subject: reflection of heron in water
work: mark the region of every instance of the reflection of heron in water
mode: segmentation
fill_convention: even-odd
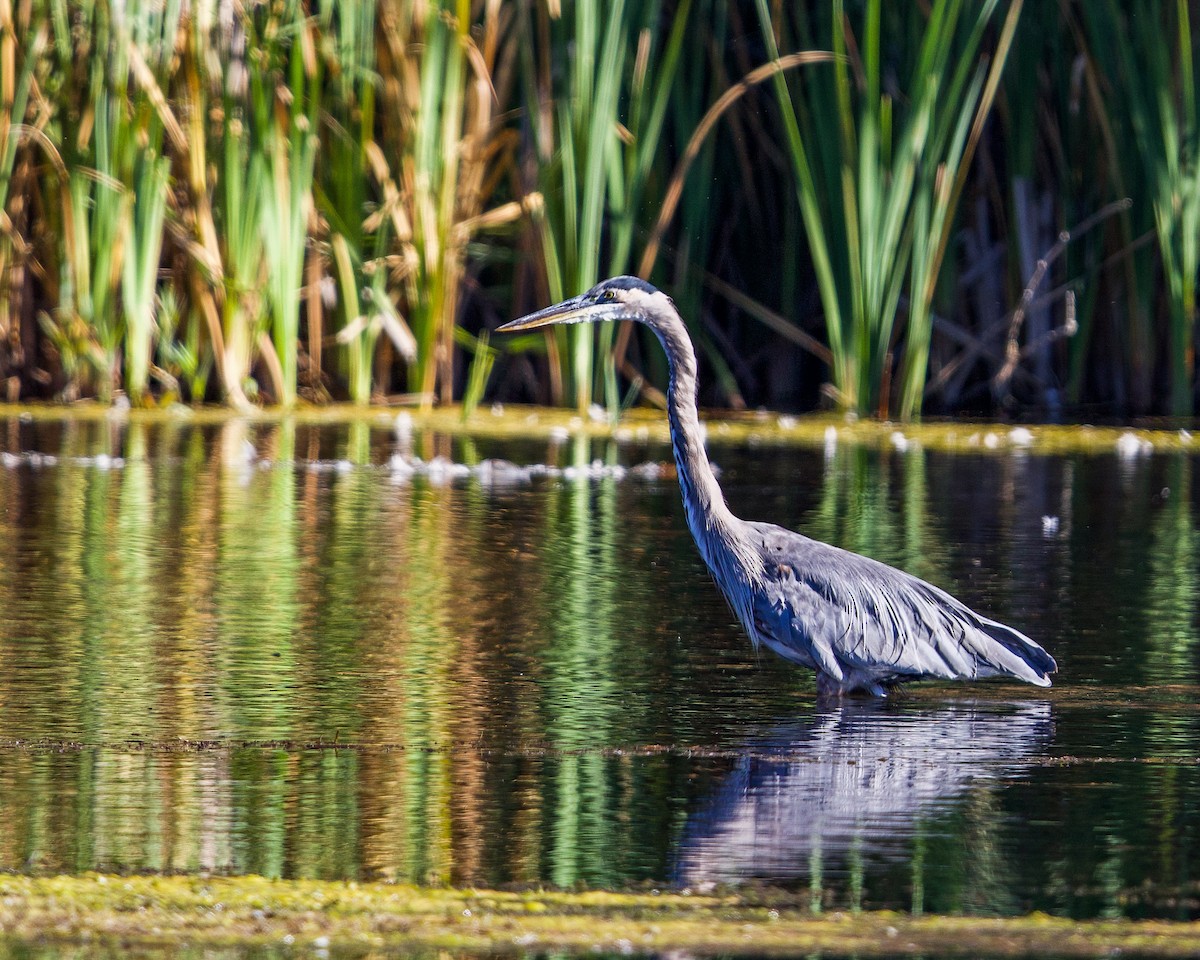
[[[759,879],[780,881],[806,876],[813,851],[826,858],[845,855],[852,847],[863,856],[907,856],[908,842],[920,821],[965,792],[972,782],[999,777],[1041,753],[1051,736],[1049,704],[1027,703],[1018,706],[962,704],[923,712],[899,712],[868,702],[847,704],[815,718],[812,723],[785,726],[747,749],[715,795],[688,821],[675,861],[677,880],[683,884]]]
[[[619,277],[601,282],[586,293],[506,324],[500,330],[515,331],[562,323],[627,319],[643,323],[656,333],[666,352],[670,369],[668,415],[672,444],[689,528],[712,575],[755,644],[762,643],[786,659],[817,670],[818,691],[827,695],[862,689],[882,696],[886,685],[920,676],[963,680],[1004,675],[1047,687],[1056,662],[1042,647],[1018,631],[977,614],[940,589],[900,570],[768,523],[742,521],[728,509],[706,455],[697,410],[697,363],[685,324],[669,298],[648,283],[633,277]]]

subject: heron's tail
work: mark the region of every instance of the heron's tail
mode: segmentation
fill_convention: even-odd
[[[1057,671],[1057,664],[1053,657],[1037,643],[1020,632],[1001,623],[980,617],[980,630],[992,641],[984,658],[995,666],[997,674],[1007,674],[1040,686],[1050,686],[1051,682],[1048,675]]]

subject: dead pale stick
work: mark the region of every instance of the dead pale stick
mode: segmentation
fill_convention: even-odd
[[[1004,363],[992,380],[997,393],[1006,389],[1023,354],[1018,341],[1020,329],[1037,289],[1041,284],[1050,265],[1061,255],[1072,238],[1078,237],[1109,217],[1127,209],[1133,204],[1129,197],[1107,205],[1083,221],[1072,230],[1065,230],[1060,233],[1056,242],[1042,259],[1038,260],[1036,267],[1025,288],[1010,321]],[[1067,325],[1053,332],[1038,343],[1071,335],[1074,325],[1074,305],[1072,297],[1068,303]],[[1035,345],[1027,345],[1026,354]]]

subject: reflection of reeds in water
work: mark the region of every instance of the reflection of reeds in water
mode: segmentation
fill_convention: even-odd
[[[57,758],[42,754],[22,758],[37,823],[47,823],[52,799],[70,782],[73,813],[24,838],[46,863],[155,869],[205,869],[466,882],[498,874],[515,880],[606,883],[633,872],[656,877],[655,859],[631,861],[631,848],[662,857],[670,819],[662,812],[662,836],[649,837],[637,809],[668,810],[674,782],[658,768],[609,755],[607,747],[657,731],[663,698],[685,681],[658,648],[660,612],[630,600],[630,577],[654,577],[637,553],[627,562],[622,547],[618,481],[570,482],[523,500],[518,530],[546,550],[524,551],[519,582],[480,564],[482,537],[511,537],[487,521],[490,494],[472,491],[464,514],[461,491],[421,486],[395,489],[372,468],[320,475],[291,465],[298,452],[320,452],[293,424],[279,428],[232,422],[207,443],[197,433],[100,427],[108,452],[127,454],[123,470],[62,466],[53,519],[69,552],[58,561],[68,607],[55,627],[62,661],[73,670],[54,691],[56,703],[25,723],[42,736],[62,731],[108,747]],[[170,745],[175,737],[229,739],[231,746],[179,754],[119,747],[133,736]],[[371,460],[370,430],[360,423],[335,453],[356,465]],[[309,741],[394,745],[399,749],[303,750]],[[5,866],[25,859],[15,835],[0,831]],[[474,749],[482,740],[516,751],[487,761]],[[97,440],[85,426],[63,448],[78,453]],[[581,439],[570,453],[575,466],[587,464],[591,448]],[[237,742],[274,738],[292,743],[242,748]],[[544,759],[520,752],[537,743],[553,749]]]
[[[405,755],[404,826],[404,862],[409,878],[426,882],[448,881],[450,874],[450,757],[449,753],[451,706],[449,683],[457,645],[446,629],[446,605],[452,596],[448,527],[452,516],[446,508],[446,490],[428,493],[414,501],[411,523],[406,532],[404,610],[402,667],[404,742],[410,746]]]
[[[89,676],[84,682],[83,712],[93,716],[83,724],[96,741],[135,740],[149,736],[148,724],[158,703],[156,668],[162,657],[153,648],[160,634],[155,625],[157,601],[155,539],[153,535],[155,505],[143,428],[129,431],[122,477],[106,474],[107,482],[92,485],[92,495],[114,499],[102,509],[94,502],[90,512],[100,526],[88,540],[86,588],[92,594],[85,644],[92,649],[80,664]],[[142,867],[142,857],[160,859],[161,833],[153,830],[147,843],[145,823],[163,823],[155,808],[164,799],[155,787],[153,764],[137,754],[100,752],[93,755],[91,786],[97,799],[92,834],[92,854],[101,866],[124,864]],[[113,596],[121,596],[121,604],[113,604]]]
[[[391,492],[376,472],[359,470],[341,474],[328,492],[316,488],[303,521],[310,552],[307,573],[310,621],[304,633],[312,647],[307,659],[312,687],[328,690],[319,702],[308,702],[310,736],[328,738],[331,732],[347,742],[400,745],[400,749],[344,755],[342,770],[314,772],[313,788],[322,790],[322,802],[308,804],[312,856],[321,856],[331,828],[340,835],[342,854],[360,860],[337,867],[410,882],[444,882],[450,878],[451,791],[452,685],[459,640],[448,632],[447,610],[454,595],[454,555],[448,551],[454,518],[447,489]],[[349,436],[347,456],[354,463],[369,462],[369,431],[362,425]],[[340,805],[341,824],[333,825],[328,818]],[[296,866],[310,873],[313,861],[305,860]]]
[[[215,693],[218,730],[236,739],[290,738],[298,732],[291,692],[295,687],[298,668],[296,638],[300,621],[299,563],[295,533],[297,504],[294,479],[288,469],[256,470],[250,460],[251,441],[245,421],[231,421],[221,430],[217,560],[213,597],[215,628],[211,685]],[[283,750],[234,751],[229,758],[230,855],[238,870],[279,877],[284,871],[285,818],[292,762]],[[294,444],[294,425],[284,424],[275,440],[277,458],[290,461]],[[220,557],[240,557],[237,564],[220,563]]]
[[[614,563],[613,529],[615,497],[615,483],[609,478],[594,486],[583,479],[563,486],[548,517],[547,538],[562,545],[546,573],[546,586],[554,608],[545,654],[546,729],[554,746],[567,752],[590,746],[593,750],[561,755],[555,764],[549,827],[551,834],[551,880],[564,887],[583,879],[605,882],[606,853],[591,846],[603,832],[609,789],[606,758],[593,748],[611,742],[616,699],[617,641],[612,607],[619,580]],[[590,459],[590,444],[582,433],[573,444],[573,466],[585,467]]]
[[[1146,679],[1154,683],[1196,683],[1200,672],[1197,613],[1200,608],[1200,591],[1197,587],[1198,536],[1192,503],[1193,459],[1177,454],[1167,464],[1162,502],[1151,526],[1152,538],[1145,609],[1150,612],[1145,625],[1147,636]],[[1185,819],[1196,784],[1178,764],[1146,772],[1146,790],[1150,800],[1154,837],[1152,857],[1159,877],[1172,877],[1188,870],[1186,844],[1181,843],[1180,825]],[[1188,750],[1198,739],[1200,727],[1195,717],[1165,713],[1150,716],[1147,736],[1151,747]],[[1119,889],[1110,899],[1110,911],[1119,916]],[[1187,914],[1180,908],[1180,918]]]
[[[807,535],[874,558],[936,583],[947,583],[940,560],[944,554],[939,535],[929,515],[925,455],[922,451],[911,451],[905,454],[878,454],[866,449],[838,446],[826,463],[820,502],[814,514],[806,520],[803,531]]]
[[[683,575],[675,561],[695,555],[684,535],[666,537],[677,492],[609,479],[509,489],[394,485],[368,424],[337,435],[300,426],[147,427],[112,420],[63,428],[55,468],[0,468],[0,609],[0,734],[57,741],[55,748],[0,749],[0,869],[252,870],[277,874],[447,881],[595,884],[662,877],[685,810],[729,757],[699,758],[689,752],[795,707],[796,675],[757,663],[736,634],[718,658],[709,639],[683,630],[717,630],[709,616],[687,617],[690,606],[720,611],[700,568]],[[961,486],[960,467],[933,455],[839,451],[830,464],[820,505],[803,528],[947,583],[943,529],[1036,553],[1042,540],[1020,535],[1021,517],[1043,501],[1019,493],[1040,479],[1034,464],[970,465],[1003,488],[972,490],[966,503],[999,513],[995,525],[940,506],[938,484]],[[1118,625],[1115,676],[1140,663],[1154,683],[1193,679],[1191,463],[1183,459],[1137,465],[1128,489],[1074,492],[1077,527],[1064,510],[1063,543],[1048,547],[1069,568],[1109,532],[1113,497],[1130,504],[1119,524],[1146,533],[1132,562],[1151,573],[1122,586],[1113,609],[1145,613],[1145,636]],[[1003,858],[1004,821],[986,790],[967,794],[954,817],[937,813],[915,825],[912,868],[885,880],[923,909],[975,909],[1036,872]],[[1096,791],[1077,798],[1064,815],[1077,832],[1101,822],[1122,828],[1115,854],[1148,830],[1164,876],[1182,868],[1187,849],[1172,840],[1195,813],[1191,769],[1156,763],[1118,774],[1126,800]],[[881,881],[865,833],[843,878],[834,843],[801,857],[821,905],[845,886],[848,902],[868,906]],[[1174,755],[1196,739],[1191,715],[1148,712],[1131,726],[1144,756]],[[1064,884],[1091,882],[1093,849],[1055,849]],[[1044,572],[1012,553],[1014,596],[1046,592]],[[1108,863],[1117,895],[1140,875],[1138,862]],[[592,457],[582,440],[566,454],[578,465]],[[453,448],[430,440],[422,457]],[[1093,589],[1114,592],[1117,585],[1093,578]],[[1063,693],[1079,696],[1079,671]],[[95,453],[124,457],[104,468]],[[351,466],[325,470],[334,455]],[[964,843],[979,856],[962,862]]]
[[[452,517],[437,493],[429,503],[406,493],[390,507],[380,502],[387,489],[371,471],[351,471],[302,498],[294,467],[295,427],[288,424],[257,438],[244,423],[230,422],[210,453],[185,439],[181,459],[169,428],[149,443],[144,427],[130,426],[119,468],[65,465],[57,474],[48,554],[33,554],[63,586],[53,602],[36,597],[41,636],[26,638],[0,629],[0,649],[19,642],[13,659],[35,668],[27,646],[45,653],[46,684],[14,691],[31,713],[19,716],[5,708],[9,734],[57,737],[97,745],[66,754],[19,754],[2,765],[5,784],[20,784],[32,810],[5,820],[0,840],[6,866],[47,864],[55,869],[213,869],[326,876],[383,875],[422,881],[448,877],[450,823],[449,688],[455,646],[444,630],[447,565],[440,557]],[[235,746],[243,740],[389,742],[405,749],[378,753]],[[178,738],[229,740],[233,746],[194,753],[167,751]],[[368,455],[366,427],[350,438],[351,457],[361,463]],[[0,596],[20,585],[0,568]],[[80,452],[72,429],[62,453]],[[277,464],[263,470],[255,446]],[[378,585],[364,605],[363,581]]]
[[[907,8],[898,16],[876,0],[867,4],[857,38],[840,1],[832,5],[831,22],[819,39],[800,13],[801,46],[829,43],[840,59],[831,77],[813,70],[806,99],[796,106],[783,73],[774,78],[796,182],[796,188],[825,315],[834,382],[841,406],[860,411],[885,413],[894,406],[904,418],[920,411],[932,329],[932,303],[963,183],[990,107],[1022,5],[1012,2],[993,56],[981,58],[982,41],[997,8],[996,0],[973,6],[950,0],[937,0],[928,12]],[[898,69],[906,96],[894,96],[884,75],[898,67],[883,60],[883,30],[909,32],[915,41]],[[768,51],[777,57],[779,19],[773,19],[764,0],[756,6]],[[896,367],[897,403],[889,395],[894,353],[903,331],[904,362]],[[908,291],[907,319],[900,322],[901,291]]]
[[[1156,682],[1195,683],[1200,665],[1197,661],[1197,611],[1200,606],[1200,589],[1197,585],[1198,569],[1197,532],[1191,507],[1193,459],[1182,455],[1171,456],[1164,479],[1163,500],[1151,525],[1151,532],[1146,609],[1153,612],[1147,627],[1146,679]]]
[[[227,735],[243,739],[292,737],[297,732],[289,691],[295,684],[298,655],[295,645],[300,620],[299,565],[296,537],[296,492],[293,474],[287,469],[258,470],[247,460],[251,443],[246,422],[234,419],[223,428],[220,443],[224,466],[219,484],[218,555],[239,558],[237,564],[218,564],[214,589],[216,629],[214,659],[221,690],[218,708],[219,726]],[[277,440],[277,458],[286,461],[292,460],[295,425],[283,424]]]

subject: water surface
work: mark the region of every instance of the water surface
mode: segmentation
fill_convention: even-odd
[[[34,422],[0,420],[0,870],[28,872],[153,871],[573,887],[762,885],[786,887],[816,910],[852,907],[1007,914],[1037,909],[1077,916],[1200,916],[1196,869],[1200,806],[1200,737],[1195,460],[1183,454],[1140,458],[940,455],[915,450],[712,448],[732,507],[905,567],[1041,641],[1060,662],[1055,686],[919,684],[887,702],[817,706],[812,676],[751,647],[709,579],[687,534],[665,447],[574,440],[506,445],[368,427]],[[531,476],[488,459],[544,467]]]

